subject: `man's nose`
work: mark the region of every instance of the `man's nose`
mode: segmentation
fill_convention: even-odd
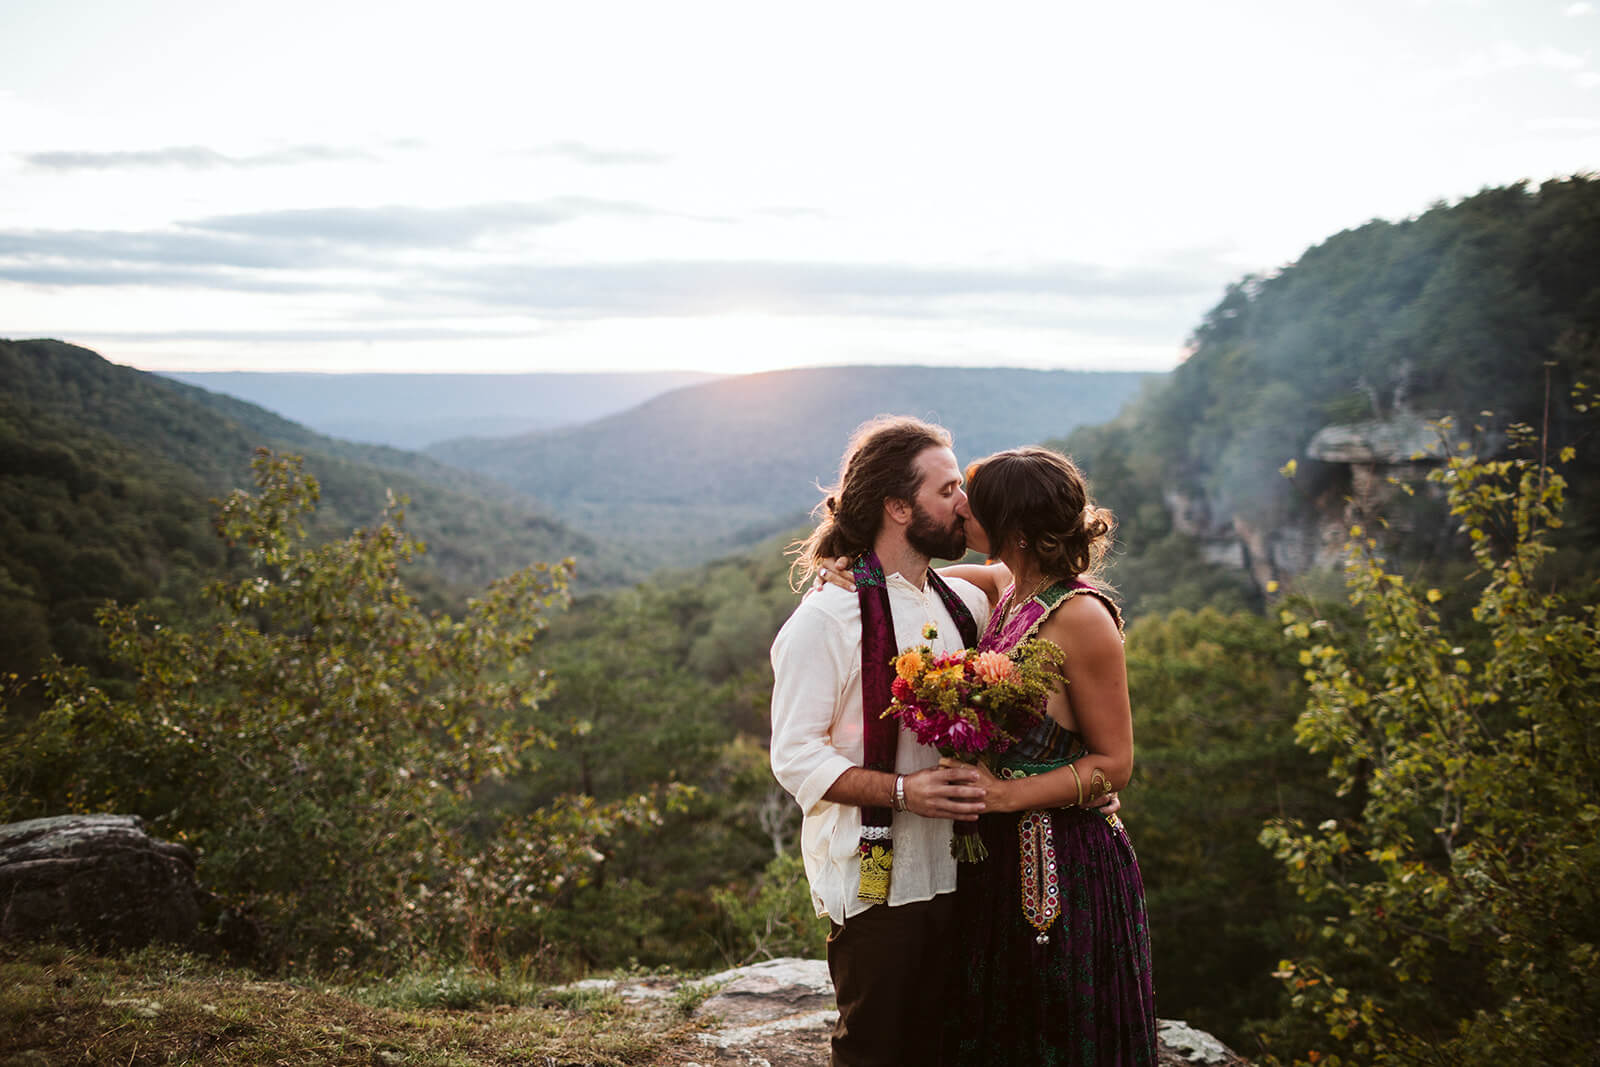
[[[957,489],[957,502],[955,508],[956,513],[964,518],[971,517],[968,498],[966,493],[963,490]]]

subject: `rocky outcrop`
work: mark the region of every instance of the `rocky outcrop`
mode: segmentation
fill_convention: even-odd
[[[1306,457],[1323,462],[1378,466],[1392,466],[1428,461],[1439,462],[1447,457],[1446,443],[1436,425],[1438,418],[1404,413],[1391,418],[1328,426],[1318,430],[1307,445]]]
[[[1298,491],[1299,501],[1283,506],[1279,518],[1261,522],[1234,512],[1224,493],[1213,495],[1192,486],[1166,488],[1162,497],[1174,529],[1194,539],[1206,561],[1246,572],[1258,589],[1265,591],[1275,580],[1339,565],[1350,528],[1383,517],[1389,532],[1410,533],[1415,510],[1397,506],[1402,491],[1396,482],[1419,487],[1419,498],[1437,497],[1437,488],[1425,482],[1426,473],[1448,458],[1448,445],[1437,425],[1438,417],[1405,412],[1389,418],[1321,427],[1311,438],[1299,462],[1293,490],[1284,487],[1285,500]]]
[[[838,1015],[832,986],[825,961],[785,958],[750,965],[695,980],[694,984],[714,992],[694,1010],[694,1017],[707,1027],[697,1036],[701,1049],[684,1053],[687,1058],[676,1060],[683,1067],[819,1067],[829,1061],[829,1037]],[[1210,1035],[1192,1028],[1180,1021],[1161,1020],[1158,1025],[1161,1067],[1238,1067],[1247,1063]],[[654,977],[621,980],[590,980],[564,989],[605,993],[630,1002],[671,999],[679,981]]]
[[[195,880],[193,855],[183,846],[150,837],[139,817],[126,815],[74,815],[24,821],[0,826],[0,938],[17,940],[48,937],[98,948],[141,946],[156,940],[187,944],[194,937],[200,916],[201,898]]]
[[[1324,427],[1313,436],[1306,449],[1307,458],[1324,463],[1345,465],[1350,479],[1340,518],[1342,531],[1356,523],[1366,523],[1383,514],[1393,530],[1408,532],[1407,520],[1389,507],[1400,493],[1396,482],[1422,485],[1429,470],[1448,459],[1448,443],[1437,424],[1437,418],[1406,414],[1387,419]]]

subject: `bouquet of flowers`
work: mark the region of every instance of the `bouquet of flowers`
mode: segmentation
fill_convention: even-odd
[[[895,676],[891,689],[891,702],[884,714],[893,717],[921,743],[935,748],[944,756],[975,764],[985,754],[1003,752],[1040,719],[1064,655],[1051,641],[1033,640],[1018,646],[1012,653],[968,650],[935,654],[928,643],[903,650],[894,660]],[[951,849],[959,860],[981,860],[986,853],[972,823],[957,822]],[[931,623],[923,632],[930,642],[938,633]]]

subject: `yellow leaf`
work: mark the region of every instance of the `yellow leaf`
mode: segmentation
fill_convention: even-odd
[[[1437,588],[1430,588],[1426,594],[1427,600],[1431,603],[1435,603],[1442,599],[1442,594]]]

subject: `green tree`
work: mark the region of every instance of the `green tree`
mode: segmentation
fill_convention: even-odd
[[[515,818],[486,815],[473,803],[476,789],[517,769],[527,752],[552,745],[549,735],[516,724],[548,692],[547,678],[527,660],[549,610],[565,605],[572,563],[534,565],[495,582],[457,618],[423,613],[401,579],[401,567],[422,548],[404,532],[402,512],[392,505],[377,525],[311,548],[302,522],[315,508],[319,488],[297,459],[261,451],[254,460],[258,492],[235,491],[219,508],[216,530],[241,561],[244,576],[215,581],[206,590],[213,616],[202,625],[162,625],[114,604],[99,614],[114,659],[137,677],[136,692],[124,699],[95,686],[80,668],[60,668],[48,681],[51,703],[40,717],[11,740],[4,754],[4,816],[105,810],[141,813],[161,832],[197,848],[202,882],[259,927],[266,962],[317,967],[379,964],[420,950],[482,951],[535,912],[536,904],[600,860],[597,844],[620,826],[660,819],[652,798],[640,792],[610,802],[562,798]]]
[[[1560,527],[1566,480],[1541,463],[1519,458],[1484,461],[1462,450],[1432,476],[1447,487],[1450,510],[1466,530],[1482,583],[1469,623],[1453,631],[1440,622],[1438,589],[1420,589],[1389,569],[1365,530],[1353,529],[1345,575],[1359,624],[1350,630],[1305,608],[1283,612],[1288,632],[1300,641],[1311,696],[1296,728],[1302,744],[1328,757],[1334,783],[1361,808],[1356,818],[1331,817],[1312,828],[1300,820],[1274,820],[1261,834],[1297,890],[1318,910],[1299,959],[1280,963],[1291,1006],[1279,1038],[1301,1063],[1541,1064],[1587,1062],[1600,1040],[1600,921],[1593,897],[1600,873],[1600,645],[1592,606],[1576,606],[1538,577],[1552,529]]]
[[[1294,653],[1271,622],[1257,615],[1208,609],[1146,616],[1129,625],[1126,662],[1135,717],[1137,749],[1136,783],[1125,794],[1124,817],[1141,860],[1153,935],[1154,967],[1164,1014],[1181,1016],[1243,1049],[1252,1041],[1247,1021],[1274,1013],[1277,990],[1270,976],[1298,909],[1294,893],[1282,885],[1276,861],[1253,840],[1263,821],[1274,816],[1301,816],[1324,809],[1333,796],[1320,761],[1295,745],[1294,720],[1306,697]]]

